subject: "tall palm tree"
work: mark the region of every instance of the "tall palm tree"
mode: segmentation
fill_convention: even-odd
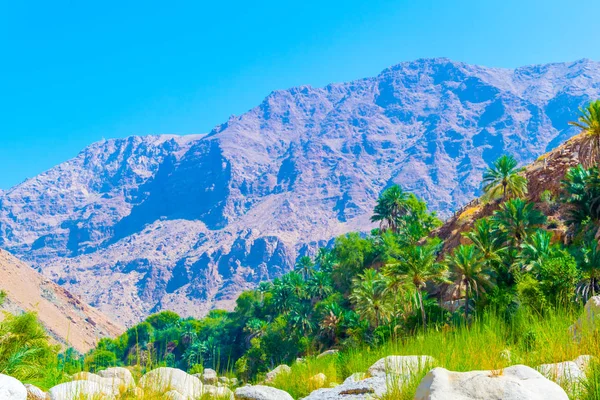
[[[551,233],[544,230],[539,229],[533,233],[525,242],[521,244],[521,253],[519,254],[518,261],[521,266],[520,270],[529,271],[534,270],[539,271],[544,261],[548,259],[553,254],[553,249],[551,243]]]
[[[407,283],[411,284],[416,291],[423,322],[423,327],[426,328],[426,317],[423,299],[423,292],[427,282],[438,280],[443,277],[445,270],[444,266],[436,262],[437,255],[440,248],[440,243],[427,243],[429,244],[411,246],[407,247],[398,257],[396,261],[388,264],[384,270],[384,274],[394,279],[400,277]]]
[[[368,269],[353,279],[353,285],[350,300],[354,306],[357,313],[363,318],[369,321],[370,325],[374,328],[376,328],[387,319],[391,312],[392,308],[392,298],[386,290],[386,283],[382,276],[374,269]]]
[[[521,175],[524,168],[517,168],[518,163],[512,155],[503,155],[493,163],[493,166],[489,168],[484,172],[482,181],[485,195],[488,199],[494,198],[501,195],[503,200],[514,197],[523,197],[527,192],[527,181],[525,177]]]
[[[541,225],[546,222],[546,217],[542,212],[534,208],[534,204],[523,200],[519,198],[515,198],[507,201],[500,206],[500,209],[494,212],[493,218],[497,225],[500,232],[504,234],[508,237],[514,247],[520,246],[523,241]]]
[[[384,231],[388,229],[395,233],[398,231],[399,218],[407,212],[407,208],[406,203],[409,197],[407,193],[402,190],[400,186],[394,185],[385,190],[380,196],[374,209],[374,213],[370,220],[373,222],[379,222],[381,230]]]
[[[580,128],[584,134],[584,137],[580,154],[580,161],[587,167],[597,164],[600,159],[600,100],[590,102],[586,107],[580,109],[581,114],[578,119],[578,121],[569,122],[569,124]]]
[[[583,273],[584,279],[578,284],[577,291],[578,295],[586,301],[591,297],[595,296],[598,291],[600,291],[600,249],[598,243],[593,239],[585,242],[581,250],[579,265]]]
[[[295,271],[300,273],[305,280],[307,280],[314,273],[314,269],[313,268],[315,264],[309,256],[301,256],[297,262],[295,267]]]
[[[307,289],[308,294],[315,302],[321,300],[329,295],[333,292],[333,282],[330,274],[322,271],[319,271],[314,273],[312,277],[308,280]]]
[[[451,275],[450,279],[454,282],[456,292],[461,296],[463,292],[465,296],[465,304],[464,308],[465,316],[465,320],[468,321],[469,313],[469,303],[471,298],[475,298],[486,291],[490,284],[491,270],[487,269],[482,255],[473,244],[468,245],[461,245],[455,248],[452,254],[446,257],[446,262],[449,268]]]
[[[469,239],[483,256],[484,260],[497,262],[501,260],[501,255],[506,248],[503,246],[504,238],[492,223],[489,218],[482,218],[475,222],[472,230],[462,234],[463,236]]]

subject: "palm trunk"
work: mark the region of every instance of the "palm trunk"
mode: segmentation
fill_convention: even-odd
[[[469,291],[468,288],[465,292],[465,321],[468,326],[468,322],[469,310],[468,312],[469,306]]]
[[[420,289],[417,289],[421,312],[423,323],[423,327],[425,331],[426,329],[426,316],[423,301],[422,294]]]

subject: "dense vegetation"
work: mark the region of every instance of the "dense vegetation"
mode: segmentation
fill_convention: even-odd
[[[523,170],[509,154],[501,157],[485,173],[483,179],[484,200],[493,210],[489,216],[478,220],[465,232],[462,244],[447,251],[435,233],[441,223],[421,199],[397,186],[388,187],[377,201],[372,218],[379,226],[368,234],[350,233],[337,238],[331,248],[321,248],[314,257],[299,257],[295,270],[240,295],[233,312],[214,310],[203,319],[183,318],[169,311],[152,315],[117,338],[102,339],[95,350],[81,358],[69,351],[56,360],[62,371],[95,370],[114,365],[135,365],[144,368],[165,365],[196,372],[209,367],[251,380],[280,363],[291,363],[298,357],[309,357],[331,348],[340,348],[345,355],[360,351],[366,362],[392,348],[397,355],[420,344],[419,352],[445,359],[434,340],[443,341],[445,348],[478,345],[477,340],[487,341],[489,352],[499,352],[514,345],[517,357],[542,362],[546,353],[540,350],[527,355],[539,342],[543,329],[562,329],[566,344],[568,321],[573,321],[580,305],[600,290],[600,251],[597,238],[600,219],[600,171],[598,167],[600,128],[600,102],[594,102],[584,110],[578,124],[583,130],[582,165],[570,169],[564,178],[560,193],[545,192],[533,202],[527,200],[527,183]],[[555,222],[547,219],[540,204],[565,209],[568,230],[565,241],[558,241],[554,234]],[[343,376],[362,368],[343,356],[341,364],[327,374]],[[481,362],[471,362],[471,366],[491,368],[488,350],[481,352]],[[573,357],[576,348],[565,345],[554,353]],[[485,321],[489,329],[480,331],[475,321]],[[454,352],[455,358],[448,366],[461,369]],[[9,319],[0,326],[0,331],[15,322]],[[0,352],[0,369],[5,364]]]
[[[523,308],[542,315],[558,307],[569,308],[581,303],[600,290],[600,252],[596,238],[600,209],[600,177],[595,157],[589,168],[581,166],[571,169],[564,177],[562,193],[544,193],[539,202],[553,202],[568,209],[569,244],[556,242],[549,227],[554,227],[536,204],[527,201],[527,181],[513,157],[506,155],[495,162],[483,176],[484,201],[494,205],[495,211],[488,217],[475,221],[471,230],[464,233],[464,243],[442,255],[442,241],[432,233],[441,223],[422,200],[396,186],[387,188],[377,201],[372,218],[380,226],[368,234],[351,233],[337,238],[333,247],[320,249],[314,258],[304,256],[299,259],[294,271],[241,295],[233,312],[213,311],[203,320],[183,319],[171,312],[160,313],[133,327],[119,338],[102,340],[96,349],[85,357],[85,368],[94,369],[114,364],[170,365],[189,370],[210,367],[234,372],[248,380],[280,363],[290,363],[298,357],[317,353],[330,348],[356,348],[363,345],[380,345],[390,340],[409,337],[422,329],[434,330],[468,324],[477,316],[491,310],[509,322]],[[579,124],[584,130],[588,154],[597,157],[598,120],[597,101],[583,111]]]

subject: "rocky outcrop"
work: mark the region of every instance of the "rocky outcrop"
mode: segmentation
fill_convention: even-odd
[[[576,109],[591,99],[600,97],[600,64],[590,61],[524,67],[513,70],[480,67],[443,59],[428,59],[394,65],[375,77],[318,88],[306,86],[273,92],[257,107],[216,127],[207,135],[185,137],[169,136],[132,137],[93,144],[73,159],[8,190],[0,192],[0,244],[90,304],[129,325],[160,309],[171,309],[183,315],[203,316],[212,308],[231,308],[238,293],[290,270],[298,255],[310,253],[339,235],[352,230],[369,231],[373,225],[368,220],[378,194],[394,182],[422,197],[445,218],[479,192],[481,171],[503,152],[513,153],[523,165],[575,134],[566,122],[575,118]]]
[[[236,389],[235,394],[235,400],[293,400],[292,396],[286,392],[272,387],[259,385],[253,386],[246,386]]]
[[[534,369],[522,365],[518,365],[495,371],[484,371],[454,372],[441,368],[436,368],[429,372],[421,382],[415,396],[415,400],[472,400],[482,399],[491,400],[545,400],[549,399],[558,400],[567,400],[568,396],[560,386],[546,378]]]

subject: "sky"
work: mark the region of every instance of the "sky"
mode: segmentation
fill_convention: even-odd
[[[238,1],[60,1],[0,1],[0,189],[7,189],[74,156],[87,145],[103,139],[162,133],[189,134],[209,132],[214,126],[251,109],[272,91],[307,84],[317,87],[376,75],[390,65],[419,58],[442,57],[486,66],[507,67],[582,59],[600,60],[596,16],[600,14],[600,1],[584,0],[575,3],[556,0],[453,0]]]

